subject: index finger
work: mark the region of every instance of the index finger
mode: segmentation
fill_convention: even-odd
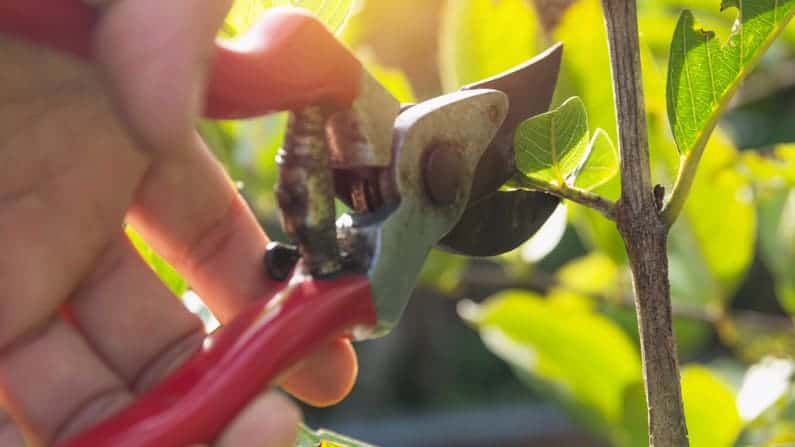
[[[265,296],[276,284],[265,272],[263,261],[268,240],[256,219],[220,165],[192,128],[203,97],[204,74],[216,31],[229,4],[229,0],[173,0],[165,5],[158,0],[120,0],[104,12],[97,36],[97,54],[117,95],[118,102],[134,131],[150,149],[153,160],[128,214],[128,220],[158,252],[181,272],[222,322],[227,322],[253,301]],[[350,391],[357,368],[353,347],[346,341],[337,343],[319,355],[336,361],[335,375],[319,375],[317,369],[297,369],[293,376],[299,378],[288,387],[309,402],[327,403],[339,400]]]

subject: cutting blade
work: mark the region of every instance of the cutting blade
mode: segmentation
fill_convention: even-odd
[[[492,89],[502,91],[508,95],[510,103],[507,117],[478,165],[467,209],[457,226],[440,241],[439,247],[452,252],[473,256],[494,256],[512,250],[531,237],[549,217],[559,203],[559,199],[540,192],[522,191],[500,191],[501,186],[515,173],[514,133],[518,126],[527,119],[549,110],[559,73],[563,49],[562,44],[556,44],[531,60],[509,71],[477,83],[466,86],[461,90],[480,89]]]

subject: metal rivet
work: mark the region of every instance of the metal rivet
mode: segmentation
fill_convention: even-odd
[[[425,156],[423,174],[426,191],[433,203],[437,205],[448,205],[458,200],[463,192],[463,179],[466,173],[466,165],[458,149],[451,145],[436,145],[428,150]]]
[[[501,118],[501,112],[499,107],[495,105],[491,105],[493,106],[489,107],[488,114],[490,120],[494,125],[499,124]]]

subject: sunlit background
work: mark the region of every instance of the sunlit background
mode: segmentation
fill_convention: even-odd
[[[361,361],[360,379],[351,397],[336,407],[320,410],[305,408],[307,425],[328,428],[377,445],[409,447],[474,446],[646,446],[645,419],[635,319],[623,245],[613,225],[596,213],[571,204],[559,210],[538,236],[516,251],[495,259],[468,259],[436,251],[427,262],[419,286],[398,329],[386,338],[357,345]],[[785,144],[795,141],[795,26],[789,26],[744,85],[711,141],[682,220],[675,226],[670,243],[671,277],[686,408],[693,447],[795,445],[795,398],[791,381],[794,372],[795,336],[791,315],[795,310],[795,145]],[[602,128],[615,140],[616,131],[604,30],[599,0],[281,0],[272,4],[296,4],[316,11],[400,100],[410,102],[447,92],[521,63],[558,40],[565,43],[563,71],[554,106],[571,96],[581,96],[588,110],[590,129]],[[670,187],[679,161],[666,119],[665,78],[670,40],[681,8],[691,8],[704,27],[727,36],[738,13],[733,8],[720,12],[720,0],[641,0],[639,5],[645,84],[656,182]],[[249,122],[205,122],[200,128],[273,238],[282,238],[272,196],[276,177],[274,156],[283,135],[285,116],[276,115]],[[221,34],[227,39],[240,32],[272,3],[258,0],[238,0]],[[619,194],[617,179],[597,191],[613,199]],[[165,274],[174,290],[185,292],[188,286],[172,275]],[[187,292],[186,303],[199,310],[198,298]]]

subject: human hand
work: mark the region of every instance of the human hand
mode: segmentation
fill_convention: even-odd
[[[124,406],[178,365],[202,342],[201,324],[170,293],[134,251],[121,228],[125,220],[182,273],[224,323],[253,300],[265,294],[269,282],[261,266],[267,239],[233,185],[192,128],[203,98],[204,75],[212,50],[213,38],[230,2],[213,0],[119,0],[105,10],[95,36],[96,65],[89,65],[0,35],[0,303],[0,446],[21,446],[20,429],[33,445],[49,445],[82,430]],[[337,340],[292,372],[281,385],[310,404],[325,405],[338,401],[350,390],[356,373],[356,358],[348,341]],[[285,399],[271,394],[250,404],[219,439],[219,445],[246,445],[254,440],[276,446],[291,445],[299,412]]]

